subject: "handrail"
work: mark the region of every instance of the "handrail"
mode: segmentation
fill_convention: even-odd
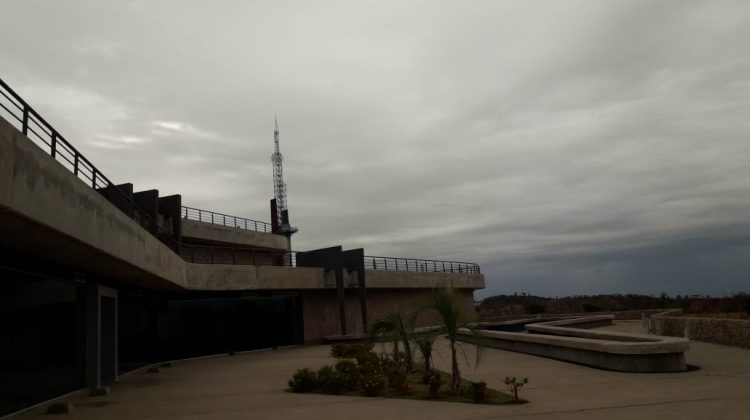
[[[297,267],[296,260],[297,251],[268,251],[256,250],[249,247],[217,246],[180,243],[180,254],[186,261],[194,263],[244,265],[269,265]],[[435,272],[469,274],[481,274],[480,268],[477,264],[464,262],[387,257],[364,256],[365,269],[371,271],[396,271]]]
[[[269,233],[272,232],[272,225],[269,223],[240,217],[228,215],[221,213],[184,206],[181,207],[181,216],[183,219],[192,220],[250,230]]]
[[[173,249],[176,249],[176,242],[173,237],[161,229],[156,219],[152,217],[138,206],[133,199],[125,194],[118,188],[113,183],[19,95],[0,78],[0,107],[13,118],[7,120],[18,129],[30,140],[43,150],[80,180],[112,202],[124,200],[132,214],[129,214],[119,206],[118,208],[157,238]]]
[[[480,269],[479,265],[472,263],[452,261],[402,258],[394,257],[365,256],[365,269],[377,271],[404,271],[427,272],[461,273],[468,274],[480,274]]]

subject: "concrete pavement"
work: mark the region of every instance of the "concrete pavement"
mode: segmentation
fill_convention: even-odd
[[[681,373],[647,374],[610,372],[544,358],[494,349],[485,349],[478,367],[462,365],[462,372],[469,379],[487,381],[492,388],[503,389],[504,376],[528,376],[531,382],[521,390],[521,396],[531,401],[527,405],[497,406],[288,393],[284,391],[288,379],[298,367],[317,367],[335,362],[328,355],[329,346],[310,346],[178,362],[156,374],[139,372],[123,377],[108,396],[74,398],[75,411],[63,417],[74,419],[257,419],[378,419],[413,419],[418,420],[519,418],[552,419],[746,419],[750,418],[750,350],[695,342],[686,354],[688,363],[699,366],[699,370]],[[438,366],[448,371],[448,355],[447,342],[440,340],[435,358]],[[640,322],[622,322],[607,329],[640,332]],[[42,415],[44,408],[22,414],[19,418],[51,418]],[[466,354],[473,360],[473,349],[469,346]]]

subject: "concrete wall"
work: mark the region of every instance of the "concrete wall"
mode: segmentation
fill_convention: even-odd
[[[311,343],[320,342],[324,336],[341,335],[338,310],[338,302],[336,298],[335,290],[328,291],[316,290],[302,292],[302,298],[305,342]],[[408,314],[425,307],[432,297],[433,289],[367,289],[367,297],[368,319],[371,323],[391,313],[397,312]],[[359,302],[355,290],[347,290],[346,304],[347,334],[363,332]],[[457,289],[459,300],[467,316],[474,316],[473,290],[467,289]],[[417,318],[416,327],[434,326],[439,324],[439,317],[429,311],[424,311]]]
[[[615,371],[634,372],[681,372],[687,369],[683,352],[689,349],[689,340],[678,338],[656,337],[652,335],[628,334],[587,328],[603,324],[612,324],[613,315],[602,315],[534,323],[525,326],[529,333],[483,330],[478,333],[482,339],[482,344],[497,348],[542,356]],[[474,335],[465,329],[460,331],[466,341],[473,341]]]
[[[204,264],[230,264],[253,265],[272,265],[274,258],[272,254],[268,251],[261,251],[250,249],[232,249],[193,247],[189,246],[181,246],[179,253],[181,257],[190,262]]]
[[[169,279],[178,284],[184,276],[184,262],[180,257],[49,156],[6,121],[0,118],[0,236],[3,244],[43,255],[70,265],[87,267],[92,271],[102,271],[104,275],[120,275],[124,278],[143,277],[144,273],[154,279]],[[124,267],[117,267],[118,262],[137,268],[139,272],[127,272]],[[114,257],[104,263],[102,256]]]
[[[433,272],[380,271],[366,271],[366,283],[368,288],[390,288],[394,289],[403,288],[441,288],[451,285],[457,289],[465,288],[476,289],[481,289],[485,288],[484,274],[439,273]]]
[[[241,228],[236,228],[215,224],[184,219],[181,219],[182,227],[182,237],[186,239],[196,239],[213,242],[227,244],[232,244],[255,247],[279,250],[289,250],[289,244],[286,237],[278,234],[259,232]]]

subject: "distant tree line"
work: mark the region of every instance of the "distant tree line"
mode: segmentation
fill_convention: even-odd
[[[731,296],[715,297],[696,295],[679,295],[673,296],[663,293],[659,296],[631,294],[593,295],[579,295],[563,297],[541,297],[523,293],[510,295],[496,295],[482,300],[478,308],[480,315],[486,316],[530,314],[558,314],[592,312],[609,312],[644,309],[665,308],[681,308],[685,314],[701,314],[739,318],[750,318],[750,296],[746,293],[738,293]]]

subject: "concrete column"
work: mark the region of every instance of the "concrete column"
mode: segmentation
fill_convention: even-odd
[[[86,384],[89,389],[95,390],[117,381],[117,337],[118,333],[117,316],[117,290],[90,283],[87,287],[86,318]]]

